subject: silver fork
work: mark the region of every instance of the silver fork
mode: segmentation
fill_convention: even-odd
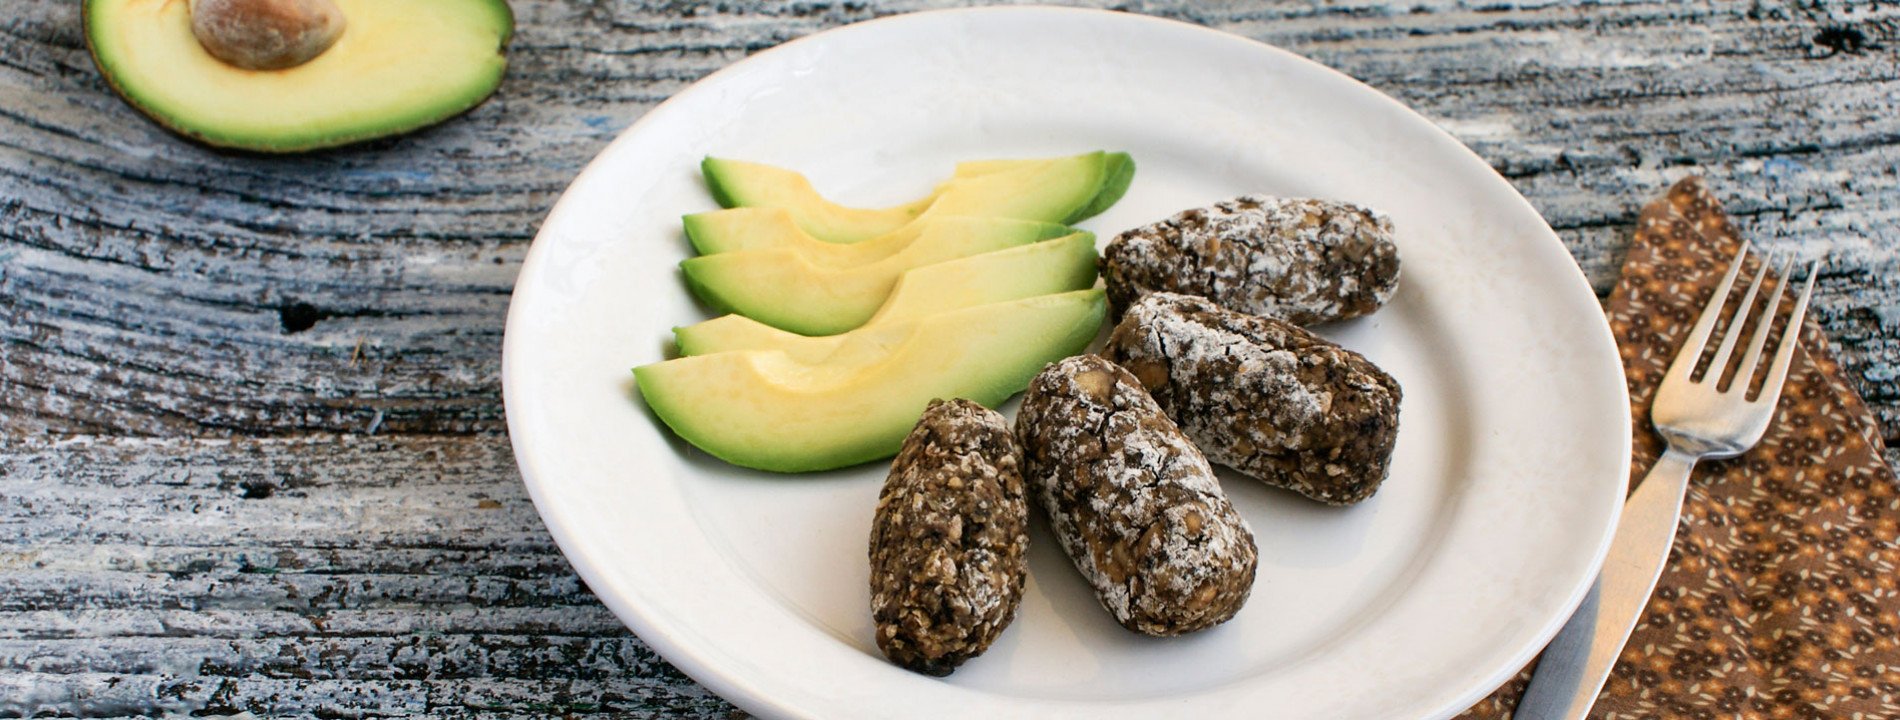
[[[1673,542],[1691,471],[1698,460],[1732,458],[1755,446],[1769,426],[1794,354],[1819,264],[1814,262],[1780,339],[1760,393],[1751,401],[1747,396],[1793,265],[1787,263],[1732,380],[1725,385],[1721,381],[1767,271],[1766,264],[1755,274],[1703,375],[1695,373],[1749,250],[1745,245],[1735,258],[1661,382],[1652,406],[1651,421],[1668,447],[1626,502],[1601,573],[1580,607],[1545,650],[1514,716],[1515,720],[1573,720],[1586,716],[1655,588]]]

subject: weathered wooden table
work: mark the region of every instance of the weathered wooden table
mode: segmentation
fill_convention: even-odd
[[[947,4],[936,0],[690,3],[519,0],[509,75],[497,97],[468,116],[427,132],[342,151],[288,159],[221,154],[183,142],[146,122],[108,93],[86,53],[75,0],[9,0],[0,20],[0,669],[0,714],[135,716],[176,713],[342,716],[597,713],[721,718],[738,712],[661,661],[592,597],[555,548],[525,495],[506,445],[498,376],[500,338],[512,280],[540,220],[568,180],[621,128],[686,84],[755,50],[842,23]],[[1900,6],[1766,0],[1742,3],[1618,2],[1199,3],[1174,0],[1112,7],[1194,21],[1292,49],[1364,80],[1432,117],[1483,155],[1547,216],[1601,293],[1611,287],[1638,205],[1682,174],[1705,173],[1750,237],[1774,253],[1827,257],[1815,311],[1894,445],[1900,434]]]

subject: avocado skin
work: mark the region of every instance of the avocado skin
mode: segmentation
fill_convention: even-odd
[[[1065,224],[1073,225],[1103,212],[1120,200],[1124,196],[1132,181],[1136,168],[1131,156],[1125,152],[1110,152],[1105,157],[1104,178],[1099,190],[1089,203],[1064,220]]]
[[[504,71],[496,80],[495,87],[470,103],[431,120],[353,134],[343,134],[299,142],[272,143],[235,141],[173,123],[160,112],[141,103],[121,85],[117,77],[102,58],[94,36],[94,5],[121,0],[84,0],[81,7],[83,32],[89,56],[115,96],[156,125],[184,139],[234,154],[277,155],[292,154],[332,148],[408,133],[454,119],[480,106],[495,95],[506,75],[506,49],[512,38],[516,20],[511,7],[503,0],[486,0],[494,7],[499,8],[505,20],[496,51],[504,57]]]

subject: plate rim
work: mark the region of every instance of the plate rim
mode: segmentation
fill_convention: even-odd
[[[565,187],[540,224],[516,275],[504,328],[500,377],[508,436],[516,464],[540,519],[567,561],[590,588],[607,586],[604,572],[579,538],[575,537],[547,494],[552,491],[534,466],[531,443],[518,425],[515,408],[530,401],[518,396],[524,383],[513,380],[511,357],[521,352],[516,323],[524,321],[522,280],[547,260],[550,244],[541,242],[547,227],[572,212],[572,189],[602,171],[605,158],[647,128],[678,112],[684,101],[725,77],[740,74],[843,32],[870,32],[880,25],[968,15],[1060,16],[1102,18],[1204,34],[1224,42],[1240,41],[1358,88],[1368,98],[1413,119],[1461,153],[1488,168],[1508,190],[1509,201],[1539,220],[1540,237],[1525,239],[1530,244],[1553,245],[1567,256],[1572,288],[1596,296],[1582,268],[1535,206],[1488,162],[1435,121],[1388,94],[1330,66],[1266,42],[1187,21],[1127,11],[1041,5],[946,8],[899,13],[826,28],[766,48],[724,66],[680,88],[625,127],[586,164]],[[636,600],[616,594],[592,593],[645,644],[694,681],[747,712],[778,717],[805,717],[801,710],[755,690],[650,618]],[[1631,467],[1634,427],[1629,413],[1619,413],[1621,483],[1616,486],[1616,502],[1588,563],[1589,571],[1573,581],[1561,611],[1535,633],[1537,640],[1514,653],[1512,661],[1426,717],[1449,717],[1470,707],[1513,678],[1538,654],[1580,604],[1604,562],[1619,522]],[[1598,312],[1588,330],[1610,350],[1622,407],[1629,406],[1627,378],[1608,316]]]

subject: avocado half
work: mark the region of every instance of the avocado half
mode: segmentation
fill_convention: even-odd
[[[348,24],[333,46],[305,64],[279,70],[248,70],[220,61],[204,49],[191,29],[190,0],[84,0],[85,36],[96,64],[115,91],[132,106],[169,130],[213,146],[282,154],[338,146],[411,131],[458,115],[481,103],[498,87],[507,65],[503,50],[513,31],[513,14],[504,0],[334,0]]]

